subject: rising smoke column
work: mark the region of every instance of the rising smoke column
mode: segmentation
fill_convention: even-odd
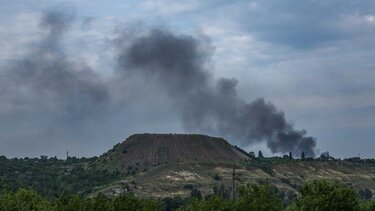
[[[209,45],[203,40],[191,36],[177,35],[167,30],[157,29],[147,33],[119,39],[118,52],[119,73],[125,78],[142,77],[157,83],[161,88],[171,99],[181,113],[185,128],[192,132],[201,132],[224,136],[238,142],[243,146],[265,141],[272,152],[292,152],[296,154],[303,152],[308,156],[314,156],[316,143],[314,138],[306,136],[305,130],[295,130],[291,124],[286,121],[284,113],[278,110],[275,106],[261,98],[249,103],[237,96],[236,88],[238,80],[223,78],[215,82],[206,67],[206,63],[210,57]]]
[[[240,98],[237,94],[236,88],[238,81],[232,78],[225,78],[214,80],[207,66],[211,53],[211,46],[205,40],[190,36],[174,34],[167,30],[157,29],[146,33],[120,37],[116,46],[118,51],[118,66],[111,80],[105,80],[88,66],[83,63],[72,62],[65,53],[63,47],[64,36],[74,20],[74,15],[65,11],[52,10],[44,14],[40,24],[45,33],[26,56],[13,62],[9,67],[1,72],[7,79],[0,82],[0,117],[4,119],[8,118],[15,123],[24,122],[29,119],[33,127],[39,129],[38,124],[44,124],[53,128],[67,127],[68,130],[62,130],[64,134],[77,126],[82,126],[82,119],[97,120],[99,115],[109,109],[111,114],[117,115],[127,108],[122,103],[129,101],[128,96],[116,96],[128,92],[129,86],[113,85],[120,80],[127,82],[131,81],[134,77],[140,77],[157,85],[170,100],[175,107],[179,111],[186,130],[193,132],[200,132],[223,136],[237,142],[243,146],[265,141],[272,152],[291,152],[298,154],[304,151],[307,156],[313,156],[316,142],[313,137],[307,137],[304,130],[296,130],[285,119],[284,113],[278,110],[275,106],[261,98],[249,103]],[[149,84],[131,84],[133,90]],[[113,98],[122,98],[118,101],[113,103]],[[98,120],[98,124],[93,127],[103,127]],[[42,116],[48,116],[47,122]]]
[[[52,10],[45,13],[42,18],[40,24],[40,28],[44,30],[45,34],[35,43],[30,51],[22,58],[13,62],[8,69],[3,72],[7,77],[8,80],[3,82],[0,86],[1,102],[10,104],[13,110],[7,112],[28,112],[30,113],[41,112],[41,116],[48,116],[56,122],[66,121],[67,125],[81,121],[82,119],[89,118],[104,108],[108,102],[110,97],[107,86],[98,74],[83,63],[75,63],[68,59],[62,47],[62,42],[74,19],[74,13],[63,10]]]

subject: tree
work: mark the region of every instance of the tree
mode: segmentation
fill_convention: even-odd
[[[301,189],[301,197],[297,198],[291,207],[293,207],[297,210],[332,210],[358,210],[359,206],[359,202],[355,192],[351,187],[341,184],[337,182],[331,183],[324,180],[317,180],[313,182],[305,184]],[[292,208],[288,210],[293,210]]]
[[[110,203],[109,205],[110,199],[108,197],[101,193],[98,193],[93,199],[92,197],[91,204],[91,208],[94,210],[108,210]]]
[[[47,210],[45,211],[53,209],[52,208],[51,204],[37,193],[31,190],[23,189],[19,189],[18,191],[14,192],[6,192],[1,194],[0,197],[0,210]]]
[[[360,204],[360,209],[358,210],[365,211],[374,211],[375,209],[375,201],[373,200],[369,200],[371,201],[365,201]]]
[[[329,153],[328,151],[326,152],[321,153],[320,158],[322,160],[328,160],[330,158]]]
[[[305,152],[302,152],[301,155],[301,160],[305,160]]]
[[[71,195],[64,191],[62,195],[57,199],[54,202],[54,208],[57,210],[61,211],[80,210],[89,210],[90,206],[90,201],[86,199],[81,196],[77,195]]]
[[[283,204],[278,194],[278,190],[276,188],[272,187],[268,184],[255,185],[251,185],[247,184],[248,185],[242,185],[239,189],[239,196],[237,204],[237,210],[260,211],[274,211],[283,210]]]
[[[257,158],[256,157],[254,152],[252,151],[249,152],[249,157],[253,159]]]
[[[263,158],[264,157],[262,153],[263,152],[259,150],[258,154],[258,158]]]
[[[186,199],[184,199],[179,196],[175,197],[167,197],[162,200],[163,203],[166,211],[172,211],[176,210],[181,207],[186,203]]]

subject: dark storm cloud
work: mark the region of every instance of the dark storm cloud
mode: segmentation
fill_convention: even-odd
[[[306,136],[306,132],[296,130],[285,119],[284,113],[280,111],[273,105],[260,98],[248,103],[237,96],[236,90],[237,80],[223,78],[215,82],[206,67],[210,52],[208,45],[204,40],[190,36],[176,35],[166,30],[158,29],[131,39],[119,39],[126,42],[119,47],[119,65],[122,72],[127,78],[143,76],[150,80],[157,82],[163,91],[169,95],[181,114],[186,129],[192,132],[203,132],[218,135],[222,135],[230,139],[235,140],[244,146],[258,142],[265,141],[272,152],[292,152],[298,154],[304,151],[306,155],[313,156],[316,144],[314,138]]]

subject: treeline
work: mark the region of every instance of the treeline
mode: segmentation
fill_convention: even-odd
[[[43,196],[47,196],[50,198],[55,198],[62,194],[64,191],[70,193],[86,194],[90,193],[96,188],[106,184],[120,177],[119,172],[111,172],[104,169],[97,168],[94,166],[96,157],[90,158],[82,158],[70,157],[66,160],[57,159],[56,157],[47,158],[46,156],[41,156],[41,158],[18,158],[8,159],[4,156],[0,156],[0,190],[16,191],[21,188],[32,189],[36,191]]]
[[[9,159],[4,156],[0,156],[0,190],[15,191],[22,188],[34,190],[41,195],[52,199],[58,197],[64,192],[72,194],[86,195],[95,191],[106,185],[123,177],[124,176],[121,172],[109,170],[96,165],[97,157],[87,158],[83,158],[69,157],[65,160],[58,159],[54,157],[41,156],[40,158],[15,158]],[[274,174],[273,170],[273,166],[280,164],[294,162],[302,162],[302,159],[294,159],[291,153],[283,157],[263,157],[261,150],[256,157],[254,152],[248,153],[255,159],[249,159],[241,162],[240,164],[246,167],[251,167],[260,168],[271,176]],[[375,163],[375,160],[369,159],[352,158],[344,160],[348,162],[365,163]],[[323,156],[314,159],[310,158],[305,158],[305,162],[317,161],[321,161],[328,158],[333,159],[328,153],[323,153]]]
[[[304,152],[301,153],[301,155],[294,155],[290,152],[280,157],[279,156],[267,157],[263,156],[263,155],[262,151],[258,151],[257,155],[254,151],[247,152],[240,148],[235,145],[234,147],[248,156],[250,159],[255,160],[267,160],[271,161],[278,160],[278,161],[283,160],[290,160],[311,161],[345,161],[349,162],[366,163],[375,163],[375,159],[373,158],[362,158],[358,156],[357,157],[353,157],[341,159],[342,158],[336,158],[330,155],[329,151],[323,152],[318,156],[316,157],[306,157]]]
[[[369,211],[375,210],[375,201],[369,200],[361,200],[353,189],[349,186],[336,182],[329,182],[320,180],[305,184],[301,189],[299,196],[295,196],[291,203],[285,204],[282,194],[275,188],[268,184],[252,185],[242,185],[239,189],[235,200],[231,199],[228,194],[224,194],[220,191],[210,195],[203,197],[196,192],[189,198],[179,198],[181,197],[158,199],[142,198],[127,194],[121,195],[110,199],[101,193],[91,198],[65,193],[54,199],[49,199],[40,195],[35,191],[24,189],[20,189],[16,191],[6,191],[0,194],[0,210],[9,211],[33,210],[50,211],[98,211],[102,210],[115,211],[115,210],[144,211],[165,210],[170,211],[174,210],[189,211],[215,211],[219,210],[226,211],[278,211],[285,210],[289,211],[314,210],[350,210]]]

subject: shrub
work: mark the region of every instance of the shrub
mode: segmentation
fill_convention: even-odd
[[[330,183],[324,180],[318,180],[304,185],[301,189],[301,197],[297,198],[292,206],[300,210],[354,210],[358,210],[359,206],[359,202],[357,196],[355,192],[351,187],[338,183],[339,182]]]
[[[256,185],[251,185],[247,184],[240,187],[239,190],[239,196],[237,204],[237,208],[240,210],[257,211],[274,211],[283,210],[283,204],[281,199],[278,194],[278,190],[276,188],[272,187],[268,184]]]

